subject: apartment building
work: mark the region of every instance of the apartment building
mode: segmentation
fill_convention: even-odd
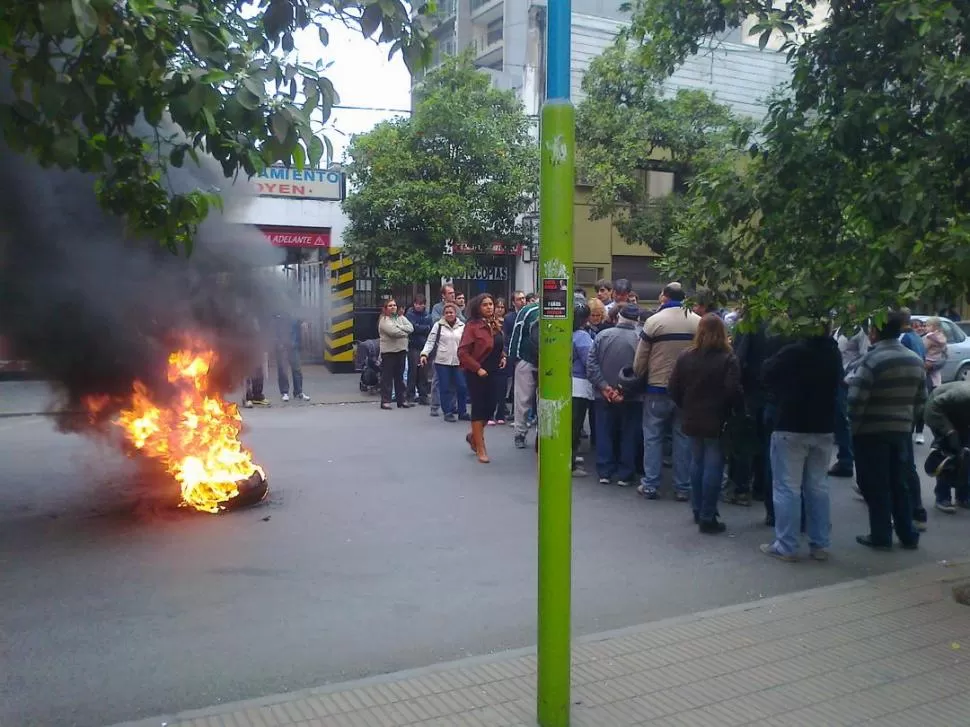
[[[474,63],[492,76],[496,87],[517,92],[528,114],[536,119],[545,97],[545,72],[546,0],[438,0],[439,25],[434,32],[437,44],[431,69],[446,56],[473,48]],[[747,26],[723,35],[707,49],[688,59],[667,82],[671,92],[681,88],[706,90],[739,113],[758,119],[766,114],[769,94],[789,79],[789,70],[775,40],[764,50],[759,50],[757,37],[749,36]],[[649,248],[625,242],[609,220],[589,220],[588,189],[578,180],[575,203],[575,283],[590,288],[598,278],[629,278],[642,298],[654,298],[663,284],[650,260],[655,256]],[[619,9],[623,0],[572,0],[572,100],[577,104],[582,101],[581,82],[590,62],[611,44],[628,17]],[[480,269],[493,270],[497,266],[507,269],[508,287],[534,289],[536,277],[535,255],[528,250],[514,260],[500,260],[484,255]],[[651,195],[670,194],[674,181],[669,173],[652,172],[647,184]],[[481,281],[455,281],[472,292],[484,290],[501,293]],[[423,73],[414,76],[413,83],[420,84]]]

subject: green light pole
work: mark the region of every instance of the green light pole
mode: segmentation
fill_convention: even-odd
[[[574,172],[575,160],[575,112],[569,100],[571,0],[548,0],[547,97],[541,112],[540,145],[541,151],[539,252],[541,299],[538,405],[539,409],[538,580],[538,661],[537,714],[540,727],[568,727],[570,712],[571,517],[572,428],[571,423],[572,397],[571,372],[573,300],[572,293]]]

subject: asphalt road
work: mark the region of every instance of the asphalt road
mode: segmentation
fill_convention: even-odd
[[[513,450],[510,431],[489,431],[492,465],[475,464],[464,442],[464,428],[428,418],[426,410],[380,412],[374,404],[264,409],[248,413],[248,440],[271,478],[271,501],[251,510],[214,516],[167,509],[168,485],[147,483],[110,445],[54,432],[48,418],[0,419],[0,724],[13,727],[92,727],[532,644],[535,640],[536,487],[533,451]],[[844,480],[834,481],[834,560],[787,565],[768,560],[756,548],[768,539],[760,508],[724,507],[728,536],[699,536],[685,507],[669,500],[646,503],[632,491],[576,480],[574,504],[574,624],[576,633],[590,633],[970,554],[970,514],[931,516],[931,529],[918,552],[873,553],[854,544],[854,535],[865,531],[865,511]]]

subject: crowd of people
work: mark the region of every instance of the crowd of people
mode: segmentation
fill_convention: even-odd
[[[922,444],[924,422],[935,438],[925,469],[936,478],[935,507],[946,514],[970,508],[967,465],[970,442],[970,382],[942,383],[940,373],[946,358],[946,341],[936,317],[918,324],[906,309],[891,310],[872,325],[833,331],[825,319],[796,339],[736,326],[740,313],[715,309],[701,296],[688,308],[686,291],[675,281],[664,287],[655,310],[642,309],[628,280],[601,281],[592,297],[576,291],[572,348],[574,477],[587,476],[587,456],[601,485],[633,486],[648,501],[663,497],[663,467],[671,467],[671,498],[689,505],[701,534],[722,533],[721,503],[748,506],[762,500],[774,538],[760,547],[766,555],[786,562],[798,559],[800,534],[807,535],[809,558],[828,559],[831,527],[829,477],[854,477],[869,514],[869,532],[856,537],[857,543],[878,550],[892,549],[895,538],[903,549],[915,549],[927,525],[913,443]],[[523,450],[536,415],[539,305],[534,295],[515,291],[508,309],[504,300],[486,293],[465,301],[447,284],[432,309],[420,295],[403,315],[393,300],[386,301],[380,320],[381,408],[424,406],[448,422],[469,421],[466,441],[480,463],[489,462],[484,432],[511,419],[514,446]],[[590,454],[580,453],[587,439]]]

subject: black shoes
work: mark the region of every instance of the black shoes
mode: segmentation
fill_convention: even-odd
[[[888,552],[893,550],[893,543],[885,544],[878,544],[873,541],[870,535],[860,535],[856,537],[856,542],[859,544],[877,551]],[[900,547],[905,550],[918,550],[918,541],[908,543],[900,542]]]
[[[726,525],[715,518],[710,520],[699,520],[698,524],[700,533],[707,534],[719,534],[726,531]]]

